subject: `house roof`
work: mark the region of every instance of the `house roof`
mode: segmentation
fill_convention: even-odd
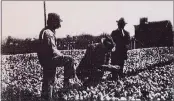
[[[147,24],[141,25],[134,25],[135,29],[135,30],[139,30],[140,28],[144,29],[142,28],[148,28],[150,30],[151,29],[155,29],[153,30],[157,29],[161,29],[170,28],[172,29],[172,25],[170,21],[168,20],[164,20],[162,21],[158,21],[148,22]]]

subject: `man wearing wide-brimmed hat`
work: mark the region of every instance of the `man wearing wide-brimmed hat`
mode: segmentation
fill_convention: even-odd
[[[64,87],[69,84],[69,79],[74,77],[75,75],[74,65],[74,61],[72,57],[68,56],[64,56],[57,48],[57,46],[55,34],[56,34],[55,30],[61,27],[61,24],[59,24],[63,21],[61,20],[59,15],[55,13],[49,13],[48,15],[47,26],[43,29],[41,31],[39,35],[39,39],[40,43],[38,49],[38,58],[40,63],[43,68],[43,75],[42,92],[42,100],[45,101],[52,101],[52,95],[54,80],[55,82],[56,67],[64,67]]]
[[[127,58],[127,53],[128,47],[130,40],[130,36],[129,32],[124,29],[125,25],[127,24],[124,19],[123,17],[121,18],[117,21],[116,20],[118,27],[116,30],[112,31],[111,36],[116,45],[116,49],[113,53],[112,51],[111,58],[111,64],[114,65],[119,65],[120,67],[120,71],[119,73],[120,77],[124,76],[123,70],[124,64],[124,62]],[[115,77],[113,74],[113,78]]]
[[[110,71],[110,69],[114,69],[116,70],[117,68],[113,66],[109,65],[110,54],[112,50],[113,52],[115,48],[115,43],[113,41],[111,36],[109,35],[105,35],[102,39],[101,37],[101,42],[89,45],[87,48],[86,52],[84,56],[78,66],[76,71],[77,75],[77,76],[83,83],[85,87],[92,86],[96,86],[102,78],[104,74],[104,71]]]

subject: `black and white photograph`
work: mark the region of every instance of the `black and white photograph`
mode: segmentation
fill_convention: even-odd
[[[1,91],[0,89],[1,96],[0,100],[3,101],[174,101],[174,28],[173,24],[174,12],[174,1],[89,1],[7,1],[3,0],[1,3],[1,70]]]

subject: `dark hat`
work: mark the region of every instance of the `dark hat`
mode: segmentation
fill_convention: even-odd
[[[116,20],[117,23],[126,24],[127,24],[122,16],[117,22]]]
[[[103,38],[103,42],[104,46],[106,46],[109,50],[113,48],[115,45],[115,44],[111,36],[107,35]]]
[[[62,22],[64,20],[60,19],[60,17],[58,14],[54,13],[49,13],[48,16],[48,21],[55,22]]]

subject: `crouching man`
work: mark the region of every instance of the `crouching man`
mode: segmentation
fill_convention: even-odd
[[[104,74],[104,71],[113,71],[112,69],[116,70],[115,71],[119,69],[114,68],[117,66],[113,66],[109,65],[109,61],[111,53],[111,51],[114,51],[115,44],[112,39],[111,37],[106,35],[104,38],[102,38],[100,43],[92,44],[88,46],[85,54],[76,70],[77,77],[83,82],[84,82],[83,84],[85,87],[90,86],[96,86],[101,80]]]
[[[64,56],[57,48],[57,46],[55,34],[56,34],[55,30],[61,27],[60,21],[61,23],[62,21],[59,16],[55,13],[49,13],[48,15],[47,26],[43,29],[41,31],[39,35],[39,38],[40,44],[38,48],[38,53],[37,51],[38,58],[40,63],[43,68],[43,75],[42,92],[41,96],[43,100],[44,101],[51,101],[52,99],[53,83],[54,85],[56,71],[56,67],[64,67],[64,87],[68,85],[69,84],[69,80],[70,78],[74,78],[75,76],[74,61],[72,57],[68,56]]]

